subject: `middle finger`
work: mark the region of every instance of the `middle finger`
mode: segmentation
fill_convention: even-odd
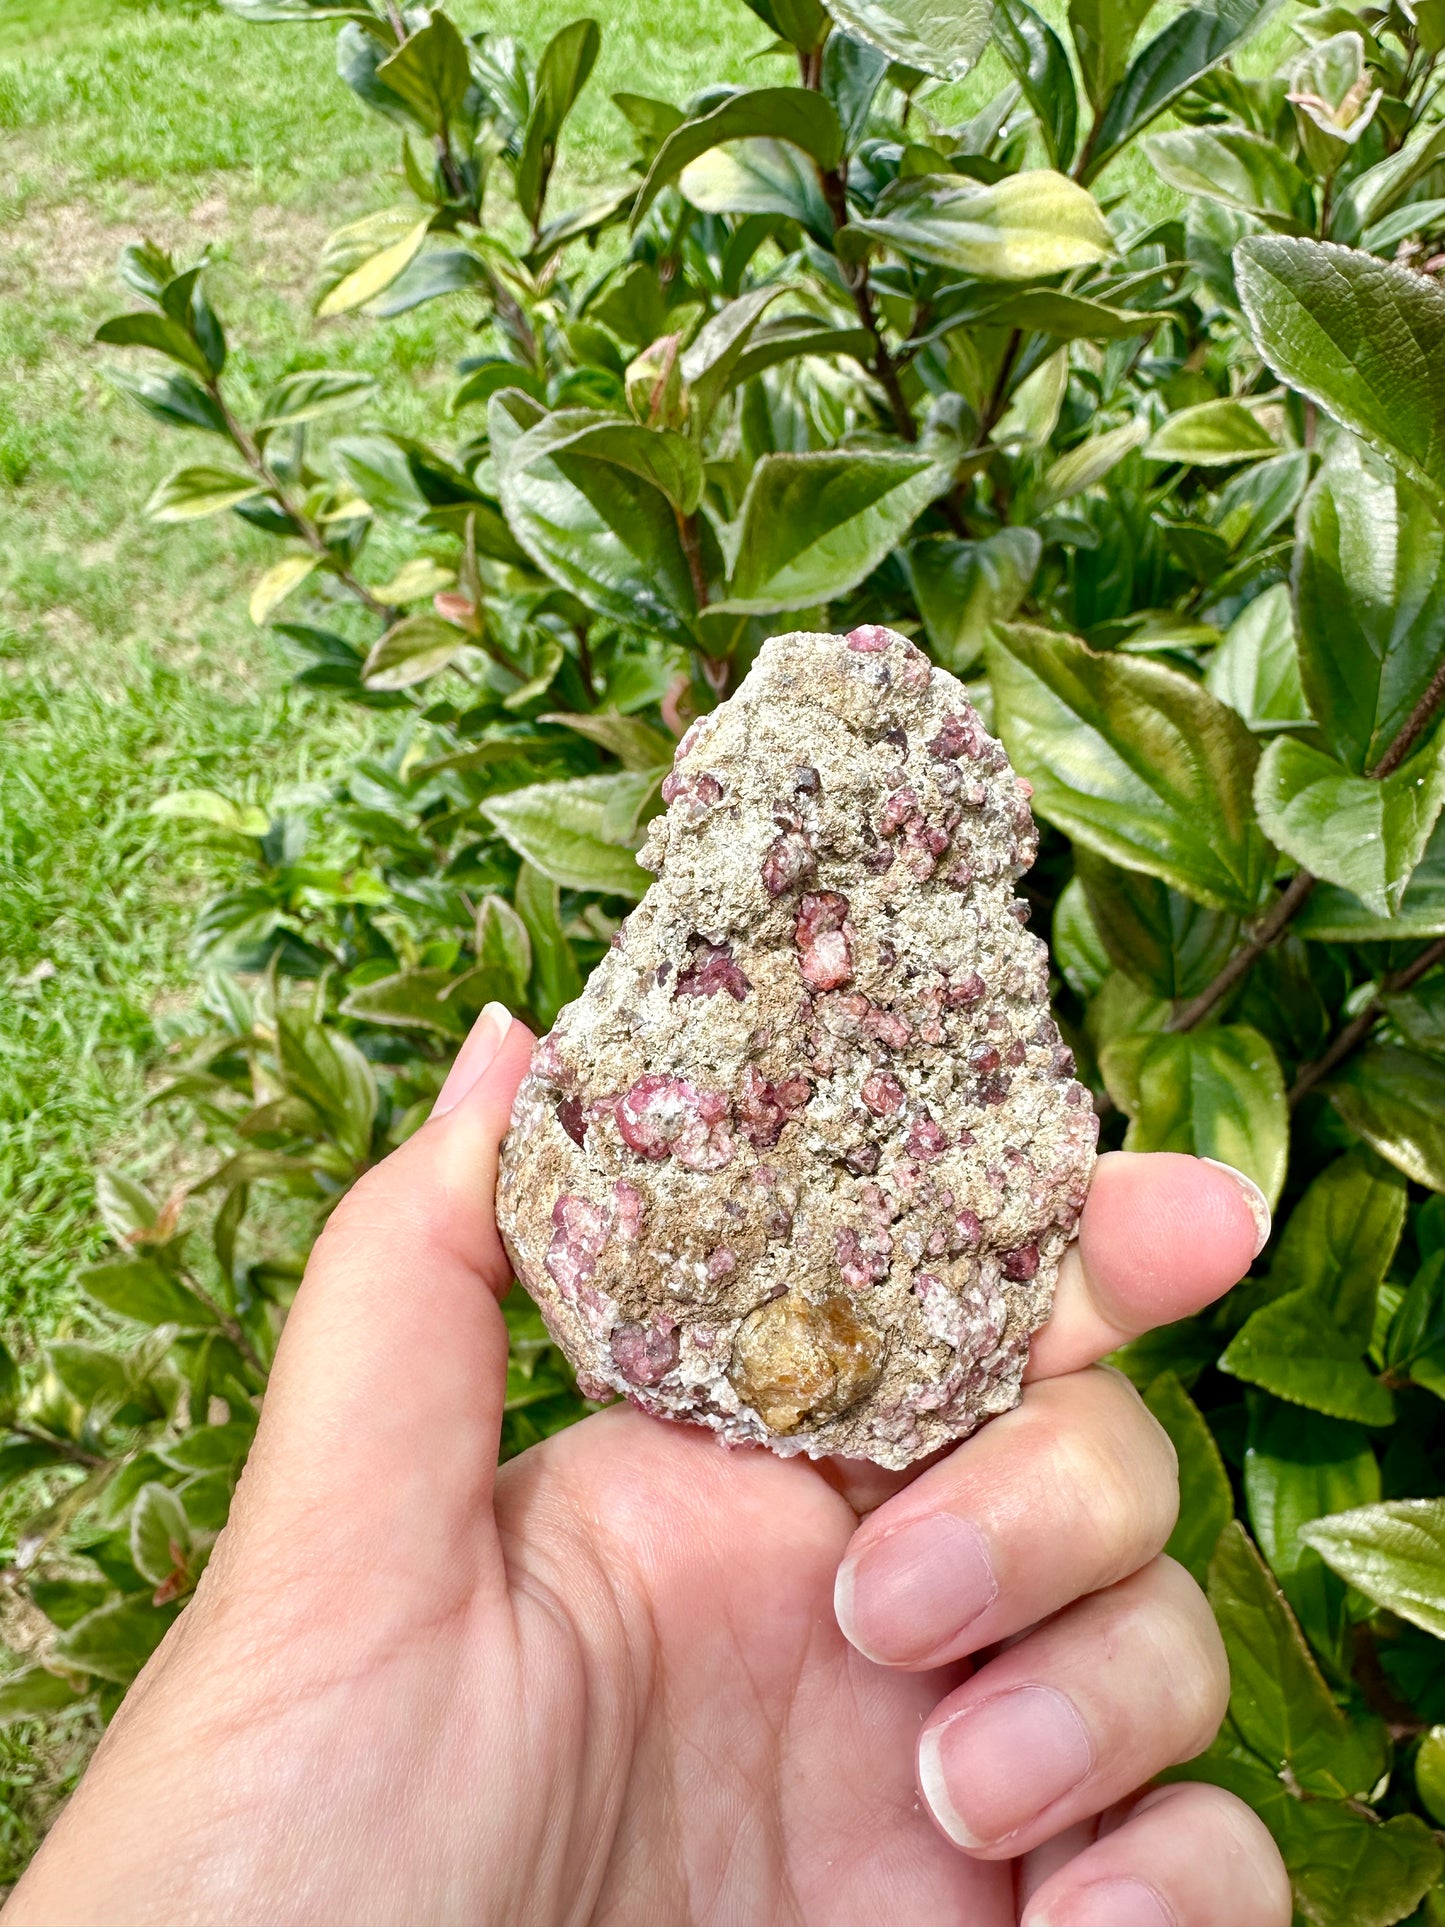
[[[1012,1636],[1082,1596],[1134,1573],[1160,1551],[1172,1530],[1178,1507],[1177,1463],[1170,1440],[1120,1373],[1094,1369],[1026,1386],[1021,1403],[940,1461],[870,1516],[855,1533],[838,1573],[835,1601],[839,1625],[853,1645],[876,1662],[914,1669],[937,1666]]]

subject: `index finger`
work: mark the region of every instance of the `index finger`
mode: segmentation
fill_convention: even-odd
[[[1144,1333],[1202,1310],[1240,1280],[1270,1237],[1271,1213],[1263,1193],[1245,1174],[1213,1160],[1174,1153],[1111,1152],[1098,1159],[1077,1237],[1060,1267],[1053,1312],[1032,1343],[1025,1380],[1054,1377],[1083,1368]]]

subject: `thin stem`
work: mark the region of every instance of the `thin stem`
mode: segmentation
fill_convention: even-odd
[[[316,524],[295,505],[251,436],[236,419],[224,398],[217,380],[212,376],[206,383],[207,390],[221,412],[231,438],[251,471],[275,498],[282,510],[296,525],[301,537],[317,556],[325,560],[345,587],[373,613],[389,624],[396,612],[375,598],[349,567],[341,562],[325,540]]]
[[[589,645],[585,628],[580,626],[574,630],[578,647],[578,662],[584,687],[589,705],[594,704],[596,699],[596,687]]]
[[[1089,133],[1082,148],[1076,157],[1071,173],[1074,179],[1081,182],[1085,180],[1096,146],[1102,120],[1102,116],[1096,113]]]
[[[39,1444],[55,1452],[68,1463],[94,1470],[109,1466],[114,1462],[104,1456],[91,1453],[76,1445],[20,1423],[11,1422],[3,1428],[8,1434]]]
[[[1369,773],[1378,780],[1388,776],[1403,762],[1429,724],[1445,696],[1445,660],[1442,660],[1429,684],[1399,732],[1379,761]]]
[[[1014,329],[1006,345],[997,377],[980,421],[979,436],[980,443],[986,442],[993,428],[1003,413],[1008,394],[1008,386],[1022,342],[1022,330]]]
[[[468,198],[465,183],[451,145],[449,133],[444,129],[436,138],[439,165],[451,199],[465,203]],[[533,246],[537,239],[537,227],[534,223],[532,234]]]
[[[1193,1029],[1231,991],[1261,954],[1275,942],[1304,903],[1317,880],[1310,872],[1300,870],[1264,918],[1256,925],[1248,940],[1230,959],[1207,987],[1173,1016],[1166,1028],[1178,1032]]]
[[[1408,965],[1384,979],[1368,1005],[1340,1031],[1321,1057],[1301,1069],[1288,1095],[1288,1103],[1292,1109],[1318,1084],[1331,1074],[1368,1036],[1385,1012],[1384,998],[1409,988],[1445,957],[1445,938],[1439,938]]]
[[[386,0],[386,9],[389,22],[396,37],[399,48],[409,37],[397,0]]]
[[[674,505],[674,512],[680,541],[688,567],[696,602],[700,611],[708,606],[709,592],[701,548],[700,530],[696,513],[686,516]]]
[[[1166,1028],[1185,1032],[1200,1022],[1240,980],[1259,955],[1279,937],[1306,900],[1316,880],[1310,872],[1301,869],[1241,950],[1235,953],[1208,987],[1173,1017]],[[1445,660],[1443,660],[1403,726],[1369,774],[1382,780],[1401,764],[1430,723],[1445,697]],[[1340,1059],[1333,1056],[1324,1070],[1311,1066],[1302,1076],[1289,1100],[1293,1103]],[[1374,1022],[1373,1017],[1355,1034],[1341,1056],[1353,1049]],[[1342,1038],[1355,1029],[1367,1013],[1362,1013],[1342,1034]],[[1387,982],[1386,989],[1400,988],[1399,982]]]
[[[850,267],[839,261],[840,272],[852,296],[861,326],[871,337],[875,347],[868,366],[885,393],[898,433],[908,442],[916,442],[918,434],[917,424],[901,385],[897,364],[887,345],[875,311],[866,267]],[[835,236],[849,224],[845,179],[840,169],[825,169],[819,166],[817,170],[820,185],[832,219]]]

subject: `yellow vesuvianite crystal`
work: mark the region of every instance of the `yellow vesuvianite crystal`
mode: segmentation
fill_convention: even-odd
[[[793,1432],[804,1420],[832,1416],[847,1410],[871,1390],[881,1374],[884,1348],[878,1329],[859,1315],[848,1297],[836,1293],[816,1304],[795,1291],[756,1308],[738,1328],[728,1375],[737,1393],[775,1434]]]

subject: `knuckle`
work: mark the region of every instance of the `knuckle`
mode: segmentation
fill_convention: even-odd
[[[1179,1505],[1177,1462],[1171,1442],[1128,1381],[1111,1372],[1080,1374],[1068,1397],[1040,1403],[1035,1411],[1030,1446],[1043,1499],[1050,1513],[1063,1518],[1087,1518],[1091,1526],[1093,1586],[1107,1585],[1135,1571],[1160,1550],[1172,1531]]]

